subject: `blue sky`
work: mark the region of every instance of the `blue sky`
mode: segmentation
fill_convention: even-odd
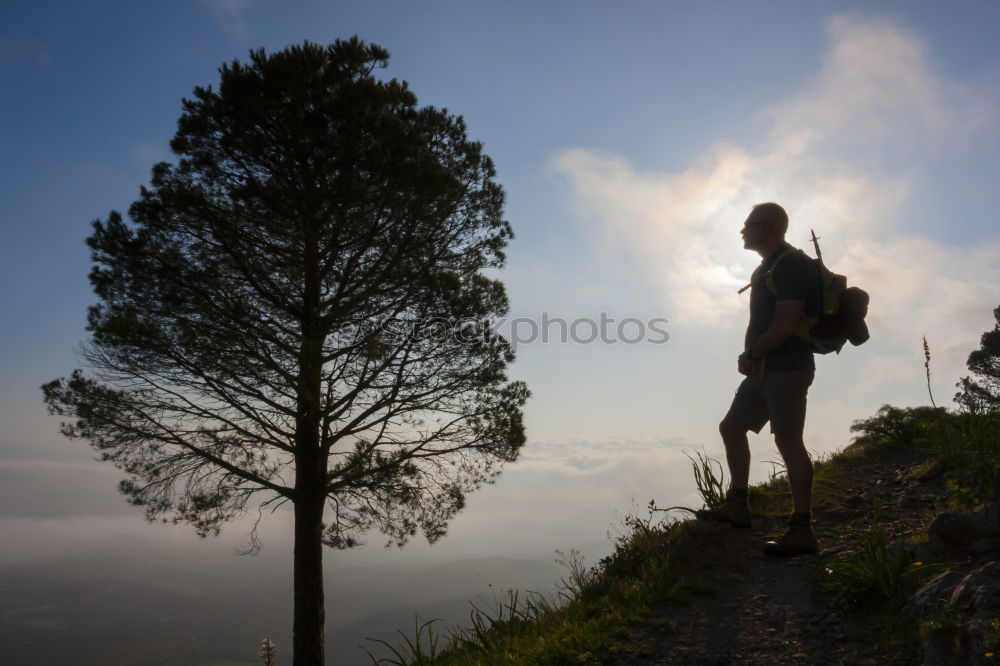
[[[470,133],[495,160],[515,234],[504,273],[515,318],[666,317],[671,339],[665,344],[524,344],[512,372],[531,386],[526,456],[474,499],[436,551],[420,545],[391,556],[371,548],[353,557],[440,557],[488,552],[543,552],[601,541],[614,514],[653,497],[666,504],[690,497],[691,483],[683,450],[722,454],[715,430],[734,389],[747,302],[735,293],[759,258],[741,249],[737,231],[750,205],[766,199],[782,202],[791,214],[790,242],[804,247],[810,226],[821,236],[827,262],[872,293],[871,343],[819,361],[806,432],[807,445],[818,455],[849,443],[848,425],[884,404],[926,405],[921,335],[931,342],[934,398],[948,405],[966,359],[1000,303],[1000,234],[994,221],[1000,204],[1000,47],[995,38],[1000,6],[993,2],[265,2],[261,0],[185,0],[174,2],[6,2],[0,10],[0,296],[0,527],[21,541],[15,557],[28,558],[51,546],[86,548],[111,531],[181,548],[183,527],[150,529],[113,491],[116,473],[92,463],[86,446],[62,440],[42,406],[39,384],[71,371],[89,303],[87,236],[91,220],[128,207],[155,161],[166,159],[183,95],[215,81],[217,67],[260,46],[272,51],[305,39],[323,43],[356,34],[387,47],[393,56],[386,75],[407,80],[421,101],[465,115]],[[758,479],[777,455],[764,436],[753,441]],[[46,488],[45,502],[29,491]]]

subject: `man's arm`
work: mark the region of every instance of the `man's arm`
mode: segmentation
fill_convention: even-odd
[[[759,339],[747,348],[749,359],[755,361],[784,344],[793,333],[800,320],[805,304],[804,300],[779,300],[776,304],[775,315],[769,327]]]

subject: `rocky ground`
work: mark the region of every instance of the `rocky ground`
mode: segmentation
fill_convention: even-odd
[[[676,664],[706,665],[797,664],[822,665],[994,663],[988,652],[990,623],[1000,615],[1000,529],[1000,508],[983,507],[971,517],[944,511],[944,479],[921,453],[910,451],[881,454],[877,460],[848,461],[834,478],[818,478],[815,529],[820,540],[819,554],[785,561],[762,556],[762,542],[783,531],[783,521],[755,518],[752,530],[738,530],[721,524],[697,523],[692,538],[698,576],[692,582],[688,602],[663,605],[650,619],[634,629],[630,642],[615,663],[621,666]],[[840,609],[816,589],[816,581],[827,563],[857,545],[859,536],[869,529],[875,511],[884,530],[891,535],[931,535],[916,551],[937,561],[950,561],[949,570],[929,579],[897,618],[886,619],[859,609]],[[917,626],[942,617],[949,618],[933,631],[910,632],[911,640],[901,642],[899,630],[892,634],[891,623],[910,622]]]

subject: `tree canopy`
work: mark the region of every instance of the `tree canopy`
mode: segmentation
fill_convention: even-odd
[[[971,411],[988,411],[1000,409],[1000,305],[994,310],[995,328],[982,334],[980,348],[971,352],[966,365],[973,375],[962,378],[957,385],[961,389],[954,399],[964,408]]]
[[[88,312],[89,341],[80,349],[84,368],[42,387],[51,412],[67,417],[62,432],[84,440],[127,474],[120,490],[150,518],[192,523],[201,535],[216,533],[224,522],[254,507],[291,501],[296,513],[296,663],[322,663],[322,619],[320,541],[335,548],[353,547],[367,530],[379,530],[400,546],[421,529],[430,541],[440,537],[468,491],[493,479],[525,443],[522,409],[529,394],[524,384],[506,379],[512,348],[490,326],[509,309],[503,284],[486,273],[503,266],[511,228],[503,216],[504,193],[480,144],[469,140],[462,118],[433,107],[420,107],[406,83],[374,75],[389,62],[386,50],[355,38],[325,46],[306,43],[268,54],[262,49],[220,68],[219,88],[200,87],[185,101],[172,146],[178,163],[158,163],[125,220],[117,211],[93,223],[91,282],[99,301]],[[319,580],[320,607],[299,604]]]

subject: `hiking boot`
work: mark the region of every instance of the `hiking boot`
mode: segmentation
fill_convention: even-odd
[[[725,523],[738,528],[751,528],[750,512],[747,503],[745,490],[741,498],[738,493],[730,491],[722,505],[715,509],[703,509],[695,512],[695,516],[699,520]]]
[[[788,530],[782,537],[776,540],[767,541],[763,548],[764,554],[776,557],[795,557],[815,553],[819,547],[811,526],[811,513],[793,513],[790,518]]]

